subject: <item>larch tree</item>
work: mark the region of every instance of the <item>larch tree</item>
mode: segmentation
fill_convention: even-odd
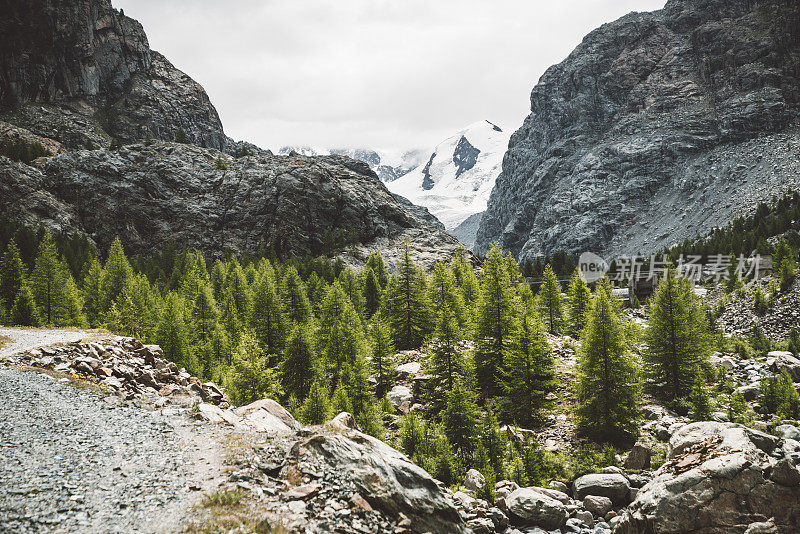
[[[505,395],[502,405],[503,411],[508,420],[516,422],[516,424],[529,428],[539,421],[539,412],[543,408],[548,393],[553,389],[555,369],[551,348],[545,337],[543,325],[538,317],[526,314],[522,319],[514,336],[508,360],[509,371],[504,385]]]
[[[537,296],[537,300],[540,313],[550,334],[559,334],[562,328],[564,320],[563,315],[563,307],[560,284],[555,273],[549,263],[545,269],[543,276],[543,281]]]
[[[287,326],[276,291],[273,278],[267,273],[260,275],[255,284],[249,321],[250,328],[266,352],[272,356],[270,364],[275,364],[276,356],[282,353],[287,333]]]
[[[576,339],[579,338],[586,325],[590,308],[592,296],[590,291],[579,270],[576,269],[571,279],[568,292],[568,314],[567,323],[569,334]]]
[[[408,244],[405,244],[402,259],[396,275],[391,278],[385,293],[381,309],[381,315],[391,327],[395,344],[398,349],[402,350],[418,348],[430,333],[433,327],[432,320],[432,313],[427,295],[427,286],[425,274],[419,266],[412,259]]]
[[[41,323],[35,300],[28,284],[24,282],[17,292],[11,313],[11,324],[21,326],[39,326]]]
[[[374,273],[382,290],[385,289],[388,282],[388,273],[382,255],[378,252],[373,252],[368,257],[364,268],[370,268]]]
[[[102,289],[103,269],[97,257],[94,254],[86,263],[83,270],[81,289],[84,306],[84,311],[90,327],[96,327],[101,324],[105,310],[103,307],[103,294]]]
[[[110,248],[108,257],[104,266],[103,275],[101,282],[102,298],[102,305],[103,311],[108,310],[112,303],[123,290],[133,274],[131,266],[125,254],[121,240],[117,237],[113,242]]]
[[[645,348],[643,353],[648,384],[651,390],[663,400],[672,401],[689,397],[696,382],[702,363],[711,351],[710,336],[708,332],[708,320],[690,281],[678,275],[674,269],[669,269],[664,278],[657,287],[650,306],[650,321],[645,333]]]
[[[377,276],[371,267],[367,266],[364,270],[362,274],[364,281],[363,288],[364,315],[368,319],[372,318],[379,308],[383,291]]]
[[[320,318],[320,326],[318,336],[319,353],[326,365],[331,382],[331,389],[335,390],[339,383],[345,367],[352,365],[358,360],[364,357],[366,350],[362,325],[359,317],[348,297],[337,281],[329,289],[323,303]]]
[[[31,288],[39,309],[42,322],[49,325],[64,326],[70,325],[83,326],[84,320],[81,309],[82,306],[77,288],[67,267],[59,257],[56,245],[50,237],[49,232],[45,234],[39,245],[33,269],[30,276]]]
[[[245,405],[264,398],[278,399],[282,394],[276,372],[269,365],[269,355],[265,353],[258,339],[249,332],[245,330],[232,356],[232,363],[225,376],[224,384],[227,392],[233,404],[237,406]]]
[[[430,290],[430,301],[436,317],[440,318],[445,311],[454,318],[459,328],[462,332],[467,328],[468,322],[468,317],[461,292],[458,289],[455,277],[451,269],[446,266],[441,260],[436,265],[433,272],[429,286]]]
[[[578,369],[579,382],[577,388],[578,406],[576,410],[578,428],[583,433],[600,441],[614,441],[625,440],[635,436],[637,430],[638,408],[637,404],[640,393],[638,382],[638,369],[627,349],[623,325],[619,310],[611,300],[609,283],[605,280],[597,291],[581,345]]]
[[[463,465],[468,465],[477,445],[479,431],[479,410],[472,392],[464,383],[457,383],[448,397],[446,406],[442,414],[442,422],[445,434],[449,442],[460,458]]]
[[[17,294],[25,281],[26,275],[26,269],[15,241],[11,239],[8,244],[5,252],[0,260],[0,300],[6,307],[6,311],[10,312],[16,300]]]
[[[308,395],[312,384],[320,378],[319,365],[317,359],[312,328],[307,322],[296,324],[287,341],[281,366],[281,382],[285,395],[294,396],[298,399],[305,399]]]
[[[306,287],[294,266],[290,266],[283,275],[280,286],[280,294],[285,318],[290,322],[296,324],[303,324],[310,320],[313,316],[312,306],[308,298]]]
[[[483,264],[483,271],[480,283],[480,293],[477,304],[474,360],[477,383],[483,398],[493,397],[502,394],[502,385],[505,379],[507,357],[512,349],[512,339],[516,328],[517,318],[520,314],[520,306],[506,268],[501,249],[494,244],[489,251]]]
[[[373,322],[370,329],[371,345],[371,362],[373,371],[376,376],[376,393],[379,398],[384,396],[389,384],[394,371],[394,366],[393,357],[395,353],[395,348],[392,340],[390,328],[382,321],[378,320]]]
[[[200,371],[196,356],[191,350],[184,304],[180,296],[174,292],[170,292],[165,299],[164,308],[156,332],[156,342],[161,346],[165,358],[174,362],[179,366],[185,367],[190,374],[197,375]]]
[[[459,350],[458,343],[461,339],[460,331],[453,312],[448,308],[443,308],[439,317],[436,329],[429,346],[429,354],[426,367],[426,371],[432,378],[429,385],[431,411],[437,415],[445,408],[449,395],[454,389],[456,384],[467,378],[468,372],[467,365],[464,357]]]

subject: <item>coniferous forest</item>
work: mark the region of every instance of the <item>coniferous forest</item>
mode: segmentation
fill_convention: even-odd
[[[617,462],[614,446],[627,447],[637,438],[643,392],[697,421],[708,418],[714,405],[730,412],[733,421],[744,411],[707,358],[713,350],[765,351],[777,345],[756,333],[748,339],[727,338],[715,331],[713,312],[706,309],[687,280],[670,269],[646,305],[650,320],[646,330],[628,319],[606,278],[588,287],[577,270],[564,287],[549,264],[544,267],[540,283],[531,283],[511,256],[494,246],[476,270],[464,251],[425,274],[406,246],[398,267],[390,273],[377,252],[357,269],[329,257],[281,260],[271,257],[205,259],[200,253],[168,247],[148,258],[129,259],[119,238],[100,257],[86,238],[71,238],[23,229],[5,231],[6,246],[0,262],[0,320],[7,325],[100,328],[162,346],[165,357],[204,380],[222,384],[234,404],[243,405],[262,398],[277,399],[305,424],[321,424],[343,411],[352,413],[361,430],[393,444],[447,485],[457,484],[474,467],[489,480],[511,479],[522,485],[543,483],[547,478],[575,476]],[[574,451],[548,452],[528,432],[513,440],[507,428],[536,429],[553,413],[571,412],[585,444]],[[416,350],[422,352],[422,404],[403,414],[385,397],[396,379],[397,355]],[[578,355],[573,405],[565,401],[551,344],[553,338],[571,339]],[[764,402],[776,413],[800,415],[796,392],[778,374],[764,386]],[[782,240],[787,264],[797,254]]]

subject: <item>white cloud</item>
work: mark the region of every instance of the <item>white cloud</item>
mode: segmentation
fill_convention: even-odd
[[[113,0],[114,5],[142,23],[152,46],[204,86],[218,110],[228,135],[274,149],[287,144],[400,148],[431,146],[472,121],[487,119],[509,129],[517,129],[528,111],[530,90],[547,67],[562,60],[591,29],[632,11],[646,11],[661,8],[665,0],[242,0]]]

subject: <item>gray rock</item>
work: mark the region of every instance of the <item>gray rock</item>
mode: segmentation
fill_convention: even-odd
[[[512,522],[517,522],[523,525],[533,525],[548,529],[556,529],[562,527],[566,522],[568,515],[564,504],[540,492],[527,488],[520,488],[511,493],[505,500]]]
[[[649,467],[652,453],[651,448],[643,443],[637,442],[630,451],[625,461],[624,466],[626,469],[635,470],[642,470]]]
[[[584,508],[596,516],[603,517],[612,509],[612,502],[610,498],[602,496],[588,495],[583,500]]]
[[[471,491],[477,491],[481,489],[486,482],[485,477],[478,471],[474,469],[470,469],[466,474],[463,484],[464,488]]]
[[[573,482],[573,495],[575,499],[581,500],[588,495],[602,496],[608,498],[616,505],[624,505],[629,501],[630,487],[628,480],[622,475],[614,473],[590,474],[580,477]]]
[[[495,532],[495,524],[490,518],[486,517],[479,517],[467,521],[467,527],[470,528],[473,534],[491,534]]]
[[[651,13],[633,13],[590,32],[565,61],[548,69],[530,94],[530,114],[512,138],[476,238],[475,251],[483,254],[495,241],[519,258],[530,258],[559,249],[580,253],[589,249],[608,258],[620,253],[654,252],[722,225],[743,211],[753,210],[758,202],[800,183],[800,141],[790,128],[798,116],[798,88],[800,84],[797,24],[785,24],[778,38],[771,28],[798,17],[794,3],[777,3],[768,13],[751,0],[670,0],[664,9]]]
[[[776,372],[781,372],[786,371],[794,381],[800,381],[800,360],[790,352],[786,351],[773,351],[768,353],[767,357],[774,360],[771,366]]]
[[[780,425],[775,428],[775,432],[780,436],[784,438],[793,440],[800,441],[800,430],[793,425],[785,424],[784,425]]]
[[[772,472],[784,483],[792,480],[791,463],[784,458],[784,443],[777,438],[731,423],[702,422],[686,425],[671,438],[667,462],[660,468],[653,479],[641,489],[636,499],[621,515],[614,533],[625,534],[653,532],[652,525],[658,525],[658,532],[671,533],[701,531],[711,534],[745,531],[755,518],[773,518],[779,532],[792,532],[800,515],[800,487],[781,484],[769,478]]]
[[[395,385],[386,395],[386,396],[392,404],[393,406],[398,407],[405,402],[409,402],[410,403],[413,399],[413,395],[411,391],[408,387],[400,385]]]

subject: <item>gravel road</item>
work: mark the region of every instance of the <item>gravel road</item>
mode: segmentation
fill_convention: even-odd
[[[178,532],[202,495],[215,489],[222,474],[222,463],[217,445],[210,430],[192,421],[175,407],[155,411],[124,405],[119,398],[84,389],[40,373],[0,367],[0,506],[0,532]],[[79,339],[83,333],[0,329],[0,333],[15,338],[15,344],[2,352]]]
[[[66,343],[80,340],[92,334],[80,331],[51,330],[16,328],[6,328],[0,327],[0,336],[6,336],[12,339],[12,341],[0,347],[0,359],[7,356],[29,349],[57,343]]]

